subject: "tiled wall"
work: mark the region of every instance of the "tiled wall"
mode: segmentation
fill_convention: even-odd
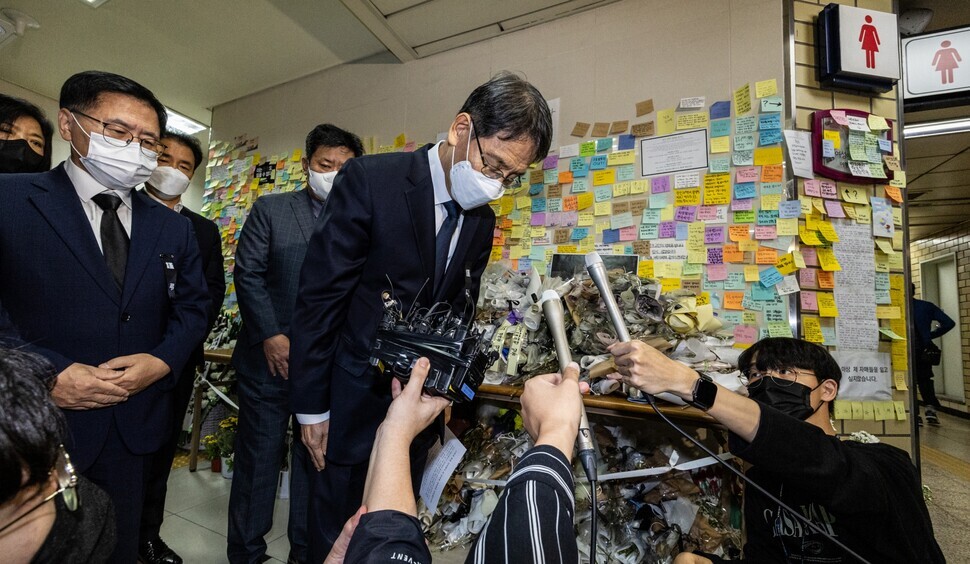
[[[816,1],[792,0],[792,6],[795,22],[794,71],[795,85],[794,98],[796,107],[795,116],[795,129],[811,130],[811,113],[816,110],[837,109],[853,109],[865,111],[895,120],[897,113],[896,89],[874,97],[847,94],[822,90],[816,79],[814,32],[815,20],[818,14],[831,0]],[[906,421],[837,421],[837,429],[841,434],[863,430],[879,437],[881,441],[901,448],[909,452],[911,448],[911,422],[908,417]],[[842,0],[837,3],[887,12],[893,12],[893,0]],[[903,400],[908,407],[909,403],[908,392],[893,389],[893,400]],[[875,195],[882,196],[881,189],[877,187]],[[970,342],[970,331],[966,332]],[[966,277],[970,282],[970,272]]]
[[[957,262],[957,276],[960,300],[959,322],[961,331],[965,397],[970,397],[970,269],[966,266],[970,255],[970,226],[964,225],[926,239],[912,242],[910,246],[913,282],[917,286],[916,295],[921,297],[922,293],[919,264],[932,259],[954,254]],[[970,414],[967,404],[949,401],[940,396],[941,405]],[[937,370],[936,382],[939,390],[939,370]]]

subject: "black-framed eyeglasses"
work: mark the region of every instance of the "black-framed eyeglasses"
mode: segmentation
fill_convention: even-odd
[[[475,133],[475,139],[483,165],[481,170],[482,174],[488,178],[495,180],[501,180],[504,187],[514,189],[521,186],[522,174],[515,174],[513,173],[506,175],[499,169],[489,165],[484,155],[477,133]],[[472,121],[472,131],[475,129]]]
[[[54,467],[50,473],[55,474],[58,484],[58,489],[45,497],[28,510],[17,517],[12,521],[0,527],[0,534],[53,499],[58,495],[62,495],[64,504],[68,510],[73,512],[79,507],[80,501],[76,489],[78,477],[68,454],[61,445],[59,454]]]
[[[789,387],[797,381],[799,376],[808,376],[815,377],[816,375],[810,371],[804,371],[790,368],[774,370],[771,369],[762,371],[753,368],[742,372],[747,381],[747,389],[757,389],[766,378],[770,378],[778,385],[782,387]]]
[[[68,110],[75,114],[80,115],[101,125],[102,129],[101,134],[107,143],[113,146],[120,147],[128,146],[132,141],[136,139],[133,133],[123,126],[116,124],[108,123],[77,110]],[[142,153],[147,157],[156,159],[163,149],[163,147],[158,139],[150,138],[137,138]]]

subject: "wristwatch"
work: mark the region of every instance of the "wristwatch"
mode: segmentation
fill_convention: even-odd
[[[699,379],[695,382],[692,394],[692,399],[686,402],[694,407],[706,412],[713,406],[717,395],[718,387],[713,381],[711,377],[698,371]]]

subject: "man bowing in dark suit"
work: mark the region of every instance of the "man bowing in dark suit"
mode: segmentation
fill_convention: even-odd
[[[267,547],[265,537],[272,527],[275,499],[285,448],[287,428],[290,420],[288,375],[292,312],[295,306],[300,272],[309,241],[328,196],[334,178],[347,161],[364,154],[360,138],[329,123],[315,126],[306,137],[303,167],[308,179],[308,188],[297,192],[267,195],[257,199],[243,226],[236,254],[234,277],[242,323],[232,361],[238,375],[239,421],[235,443],[234,474],[229,503],[228,545],[227,554],[231,564],[254,564],[264,561]],[[290,498],[287,534],[290,546],[288,561],[292,563],[306,562],[307,533],[307,450],[298,442],[293,442],[290,469]]]
[[[162,447],[171,431],[172,390],[206,328],[208,299],[192,222],[132,189],[147,180],[155,168],[166,119],[165,108],[147,88],[125,77],[90,70],[70,77],[61,88],[58,121],[59,135],[73,146],[70,158],[48,173],[0,175],[0,302],[17,334],[10,339],[47,358],[59,372],[52,393],[55,403],[64,410],[69,428],[68,451],[77,470],[108,493],[116,508],[118,540],[111,562],[130,564],[137,559],[138,530],[144,491],[144,469],[150,455]]]
[[[162,148],[158,158],[158,166],[145,184],[145,190],[151,198],[189,219],[192,223],[200,250],[202,264],[209,295],[207,334],[212,328],[221,309],[226,288],[221,241],[216,224],[182,205],[181,197],[188,187],[195,172],[203,161],[203,152],[199,141],[191,135],[170,130],[163,134],[160,143]],[[160,529],[163,521],[167,484],[195,377],[196,369],[203,364],[203,340],[199,341],[174,390],[172,408],[172,432],[166,444],[153,455],[146,471],[146,491],[140,527],[139,558],[143,564],[181,564],[182,560],[160,537]]]
[[[356,511],[361,502],[368,461],[375,434],[391,400],[390,380],[369,364],[370,352],[383,311],[381,292],[391,291],[404,306],[449,307],[459,316],[466,311],[466,287],[474,301],[491,248],[495,218],[487,203],[503,195],[505,187],[518,186],[529,165],[548,154],[552,130],[550,110],[537,88],[512,73],[502,73],[473,91],[448,129],[447,140],[411,153],[392,153],[352,160],[340,173],[309,247],[301,275],[299,295],[291,329],[290,404],[301,424],[301,433],[317,472],[311,475],[309,519],[310,562],[324,559],[346,520]],[[431,426],[413,442],[412,475],[418,483],[435,432]]]

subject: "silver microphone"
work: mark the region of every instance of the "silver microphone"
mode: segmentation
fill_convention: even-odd
[[[586,254],[585,259],[586,268],[591,278],[598,289],[620,342],[629,342],[631,339],[621,312],[616,302],[609,284],[608,276],[602,259],[596,251]],[[631,386],[624,386],[631,400],[643,401],[643,393],[638,389]]]
[[[554,290],[546,290],[542,296],[540,302],[546,322],[554,342],[561,370],[565,369],[572,360],[564,323],[564,317],[560,295]],[[585,407],[581,403],[581,416],[577,438],[578,452],[588,480],[594,483],[597,479],[597,473],[592,438]]]

